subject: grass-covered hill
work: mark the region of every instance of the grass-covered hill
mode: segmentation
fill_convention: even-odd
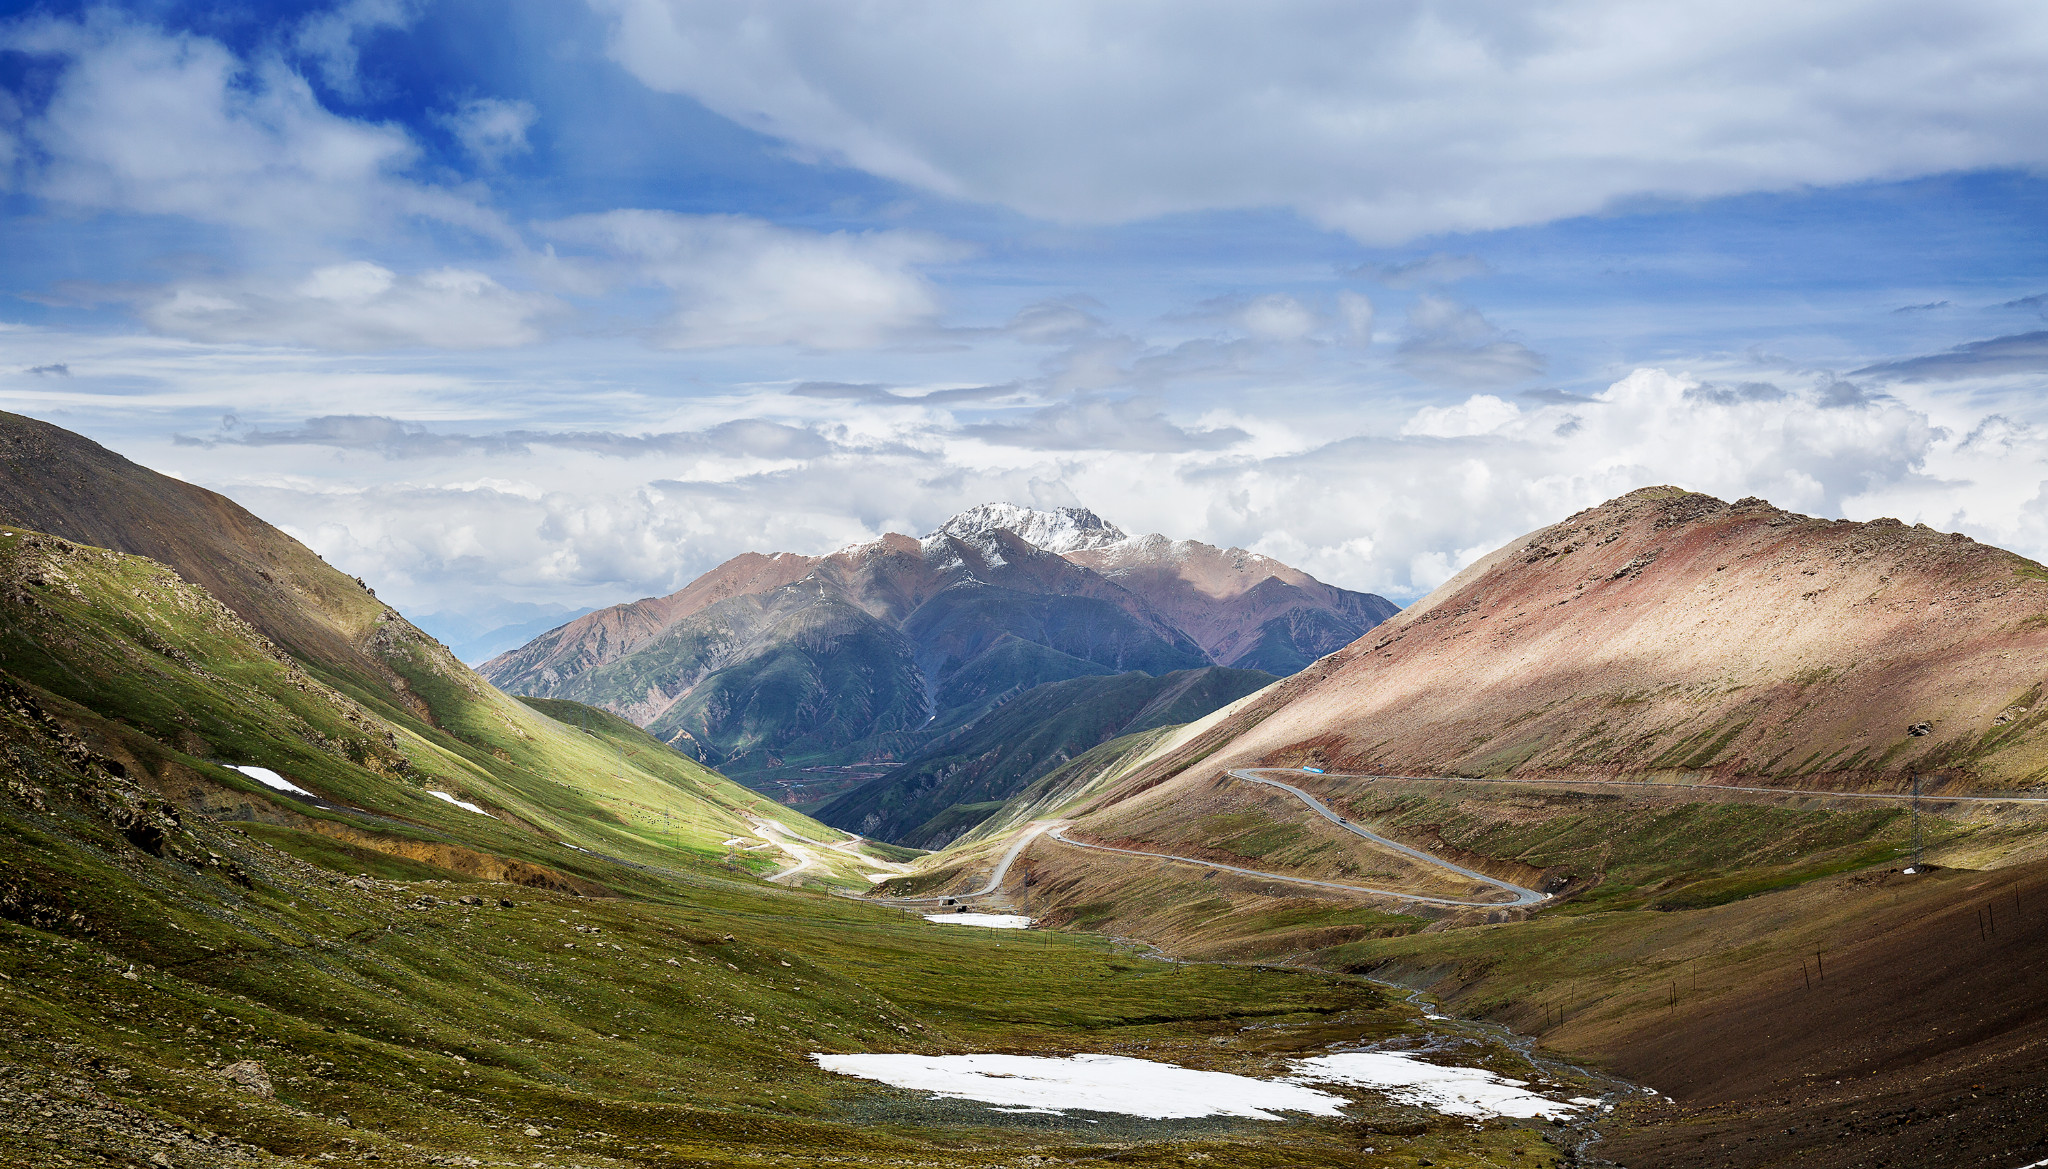
[[[0,437],[11,457],[0,464],[0,491],[7,517],[0,548],[0,671],[138,779],[184,806],[266,822],[396,855],[417,853],[431,837],[457,867],[517,866],[535,880],[576,886],[592,852],[651,863],[679,848],[712,856],[763,817],[824,840],[839,836],[672,752],[625,748],[528,708],[485,684],[432,639],[290,538],[222,498],[148,471],[74,435],[18,416],[0,415]],[[265,767],[317,799],[296,799],[230,768]],[[174,563],[83,542],[87,533],[118,548],[154,550]],[[56,488],[46,496],[36,490],[46,473]]]
[[[417,859],[259,820],[222,819],[167,798],[154,779],[70,730],[78,711],[20,685],[0,685],[0,856],[0,1159],[23,1166],[395,1166],[723,1166],[1079,1163],[1351,1166],[1368,1144],[1440,1165],[1557,1164],[1560,1150],[1529,1125],[1443,1123],[1416,1109],[1366,1100],[1344,1122],[1104,1122],[1011,1114],[831,1076],[811,1063],[810,1052],[1118,1051],[1210,1068],[1272,1074],[1283,1057],[1332,1043],[1422,1033],[1421,1013],[1359,979],[1210,967],[1178,969],[1086,935],[963,930],[819,892],[776,888],[683,854],[657,870],[581,856],[538,885],[444,867],[443,839],[422,827]]]

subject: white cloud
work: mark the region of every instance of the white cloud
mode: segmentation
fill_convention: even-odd
[[[1435,437],[1463,437],[1495,433],[1522,419],[1522,412],[1517,406],[1492,395],[1475,395],[1461,403],[1447,407],[1423,407],[1400,428],[1403,435]]]
[[[1242,310],[1239,319],[1246,332],[1260,339],[1279,341],[1298,341],[1304,339],[1321,324],[1317,314],[1290,295],[1272,293],[1253,298]]]
[[[720,113],[814,153],[900,181],[1061,221],[1114,221],[1203,208],[1288,206],[1370,242],[1539,222],[1593,212],[1629,196],[1695,197],[2048,162],[2037,113],[2048,101],[2048,7],[2009,0],[1822,0],[1794,5],[1758,0],[1679,6],[1612,0],[1550,0],[1500,7],[1440,1],[1346,6],[1306,0],[1248,6],[1219,0],[982,5],[923,0],[880,6],[806,0],[765,8],[738,0],[589,0],[613,21],[612,55],[650,87],[694,97]]]
[[[511,599],[587,604],[670,591],[727,557],[751,549],[819,553],[888,530],[923,532],[962,507],[989,500],[1088,505],[1126,528],[1251,547],[1339,584],[1408,599],[1512,537],[1639,486],[1667,482],[1733,499],[1752,494],[1822,517],[1896,515],[2048,557],[2048,399],[2005,382],[1905,384],[1882,396],[1823,375],[1744,366],[1712,370],[1712,380],[1642,370],[1590,396],[1472,393],[1390,409],[1389,398],[1350,386],[1268,389],[1197,403],[1188,394],[1048,396],[1038,389],[800,383],[800,372],[862,365],[864,355],[788,353],[789,382],[690,388],[688,379],[720,359],[646,354],[596,380],[583,375],[616,341],[570,338],[516,354],[453,359],[318,353],[22,329],[0,332],[0,404],[78,429],[141,462],[233,495],[404,606],[432,612]],[[355,270],[310,282],[331,297],[371,294],[384,278]],[[70,377],[27,372],[63,362]]]
[[[215,40],[168,34],[102,11],[79,23],[39,19],[0,30],[0,45],[59,63],[48,102],[24,121],[20,135],[30,146],[24,189],[41,198],[81,208],[173,216],[290,236],[357,233],[409,216],[435,219],[504,240],[510,236],[496,216],[465,197],[402,177],[417,150],[403,129],[338,117],[321,106],[305,79],[274,58],[244,62]]]
[[[529,344],[541,338],[541,322],[565,307],[551,296],[510,290],[483,273],[448,267],[403,276],[368,260],[320,267],[295,283],[282,286],[259,280],[175,286],[138,305],[139,314],[149,326],[167,334],[214,342],[270,342],[352,351],[415,346],[458,349],[500,348]]]
[[[1375,317],[1375,307],[1372,301],[1362,294],[1346,290],[1338,293],[1339,317],[1343,325],[1342,336],[1346,343],[1359,347],[1366,347],[1372,342]]]
[[[531,148],[526,135],[538,116],[534,106],[524,101],[487,98],[469,101],[444,119],[449,128],[472,156],[489,165],[499,165],[511,156],[528,152]]]
[[[871,348],[934,324],[940,309],[935,290],[916,268],[958,256],[959,248],[927,234],[903,231],[815,233],[784,228],[751,217],[724,215],[697,216],[646,210],[622,210],[565,219],[547,228],[556,239],[603,250],[625,279],[655,284],[673,291],[676,309],[655,340],[679,349],[788,345],[824,350]]]
[[[1428,383],[1451,386],[1506,386],[1534,377],[1546,368],[1542,356],[1509,338],[1474,309],[1441,297],[1423,294],[1410,309],[1405,338],[1398,347],[1396,361],[1405,370]]]
[[[293,47],[313,61],[330,88],[355,96],[361,93],[357,39],[365,32],[407,26],[417,14],[418,4],[408,0],[348,0],[335,8],[311,16],[301,23],[293,39]]]

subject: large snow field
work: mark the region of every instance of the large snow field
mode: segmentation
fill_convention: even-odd
[[[1473,1117],[1560,1118],[1581,1110],[1581,1104],[1556,1101],[1529,1090],[1525,1081],[1513,1080],[1479,1068],[1451,1067],[1429,1063],[1406,1054],[1390,1052],[1344,1052],[1292,1062],[1293,1080],[1308,1083],[1335,1083],[1372,1089],[1385,1094],[1397,1102],[1428,1107],[1446,1114]]]
[[[228,765],[233,769],[275,790],[312,797],[314,794],[294,784],[271,769],[247,765]]]
[[[1281,1119],[1276,1113],[1286,1111],[1336,1117],[1344,1099],[1294,1083],[1197,1070],[1124,1056],[1085,1054],[1062,1058],[992,1054],[939,1056],[911,1054],[813,1054],[812,1058],[825,1070],[952,1098],[981,1101],[1013,1110],[1058,1113],[1066,1109],[1083,1109],[1155,1119],[1180,1119],[1216,1116]]]
[[[993,1054],[938,1056],[911,1054],[812,1055],[825,1070],[946,1097],[981,1101],[1007,1109],[1058,1113],[1066,1109],[1082,1109],[1156,1119],[1228,1116],[1278,1120],[1282,1111],[1334,1117],[1348,1101],[1309,1084],[1340,1084],[1382,1092],[1394,1101],[1463,1117],[1561,1118],[1570,1116],[1592,1100],[1558,1101],[1529,1090],[1527,1084],[1483,1069],[1435,1065],[1400,1052],[1347,1052],[1293,1061],[1289,1077],[1267,1080],[1122,1056],[1083,1054],[1063,1058]]]
[[[1034,920],[1028,916],[963,912],[924,915],[926,921],[942,924],[1005,929],[1028,929]]]

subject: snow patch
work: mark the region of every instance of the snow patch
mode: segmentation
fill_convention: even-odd
[[[429,790],[426,794],[462,809],[478,814],[488,816],[493,815],[476,804],[459,799],[452,794],[438,791]]]
[[[926,921],[942,924],[1004,929],[1028,929],[1034,920],[1028,916],[963,912],[924,915]]]
[[[1121,1056],[1085,1054],[1063,1058],[1005,1055],[831,1054],[813,1053],[812,1059],[825,1070],[949,1098],[975,1100],[1010,1109],[1058,1113],[1066,1109],[1082,1109],[1156,1119],[1179,1119],[1220,1115],[1277,1121],[1283,1111],[1335,1117],[1346,1102],[1340,1097],[1286,1081],[1270,1081]]]
[[[1480,1068],[1451,1067],[1428,1063],[1406,1054],[1390,1052],[1347,1052],[1293,1061],[1291,1081],[1303,1083],[1330,1083],[1369,1088],[1384,1093],[1397,1102],[1431,1108],[1445,1114],[1471,1117],[1562,1118],[1581,1110],[1582,1104],[1556,1101],[1529,1090],[1526,1081],[1514,1080]]]
[[[273,789],[279,791],[316,798],[313,793],[290,782],[273,770],[257,766],[239,765],[227,765],[232,769]]]

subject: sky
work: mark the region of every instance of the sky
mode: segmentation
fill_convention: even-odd
[[[976,502],[1087,506],[1123,528],[1258,550],[1340,585],[1410,602],[1501,542],[1638,487],[1666,483],[1833,518],[1900,517],[2048,558],[2048,7],[2025,2],[1669,4],[1595,0],[1078,4],[836,0],[347,0],[342,4],[0,4],[0,408],[47,420],[245,504],[409,612],[491,620],[667,593],[740,551],[825,552],[893,530],[919,535]]]

